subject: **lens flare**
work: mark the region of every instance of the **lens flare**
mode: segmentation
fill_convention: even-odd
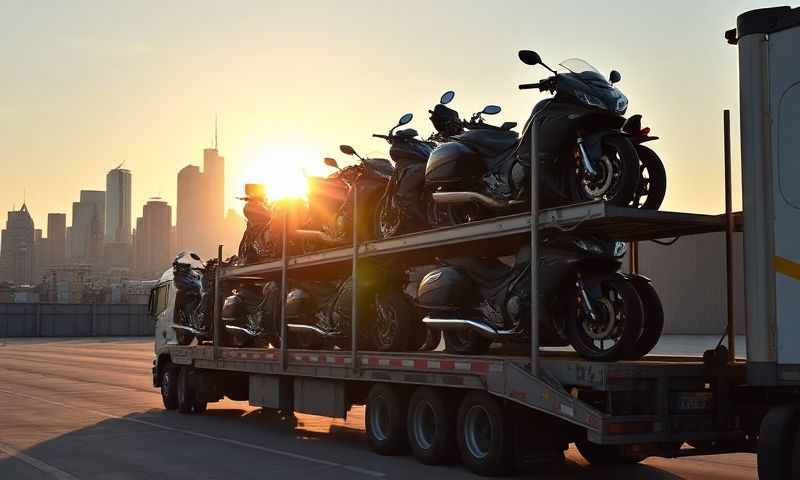
[[[319,154],[311,151],[309,147],[301,145],[271,145],[264,148],[262,152],[248,164],[241,178],[241,184],[250,183],[263,183],[266,188],[266,194],[270,202],[274,202],[284,199],[302,199],[307,200],[309,189],[306,173],[307,167],[313,167],[315,163],[321,163]]]

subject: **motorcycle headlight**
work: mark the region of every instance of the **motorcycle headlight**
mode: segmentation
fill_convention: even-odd
[[[583,103],[587,105],[605,110],[609,110],[607,106],[603,101],[596,97],[586,93],[579,90],[575,92],[576,97]]]
[[[576,247],[577,247],[587,253],[598,255],[604,255],[604,250],[601,246],[596,243],[583,240],[576,240],[574,243]]]
[[[617,258],[623,257],[626,253],[628,249],[627,243],[619,241],[614,242],[613,249],[613,256]]]
[[[628,105],[628,100],[626,96],[621,94],[616,103],[616,107],[615,109],[618,114],[623,114],[626,112]]]

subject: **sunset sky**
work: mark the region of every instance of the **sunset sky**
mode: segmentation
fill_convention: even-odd
[[[426,114],[446,89],[458,92],[454,104],[464,117],[492,102],[505,109],[495,120],[524,122],[541,93],[517,90],[517,85],[546,77],[544,69],[525,66],[515,57],[518,49],[535,49],[551,66],[568,57],[582,57],[604,72],[614,68],[622,72],[621,90],[630,98],[629,114],[643,113],[645,122],[661,140],[652,144],[664,160],[669,177],[665,209],[715,213],[723,209],[721,110],[732,108],[735,127],[738,123],[737,50],[724,42],[723,31],[735,26],[736,15],[750,9],[781,4],[752,1],[679,1],[665,2],[531,1],[345,1],[107,2],[4,0],[0,3],[0,149],[0,213],[21,205],[24,193],[38,228],[45,227],[47,212],[69,212],[81,189],[105,189],[105,172],[122,162],[133,172],[134,217],[149,196],[162,196],[175,206],[177,171],[187,164],[202,164],[202,149],[212,144],[215,113],[220,118],[220,151],[226,158],[227,206],[238,209],[242,182],[264,174],[270,162],[293,161],[314,173],[322,173],[322,155],[333,155],[344,162],[337,145],[348,142],[361,152],[386,156],[388,145],[369,134],[386,132],[405,111],[416,115],[411,125],[427,137],[432,128]],[[738,183],[738,146],[734,175]]]

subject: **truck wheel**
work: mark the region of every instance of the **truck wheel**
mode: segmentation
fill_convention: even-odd
[[[625,454],[619,445],[604,445],[596,444],[584,439],[575,442],[576,447],[583,457],[592,465],[616,465],[635,464],[643,461],[646,457],[638,455]]]
[[[177,408],[180,413],[191,413],[193,401],[193,393],[189,386],[189,368],[185,366],[180,366],[178,370],[177,398],[178,402]]]
[[[514,450],[512,426],[501,405],[493,396],[481,391],[474,391],[467,394],[464,398],[459,409],[457,427],[457,442],[463,464],[470,470],[478,475],[491,476],[502,475],[510,472],[514,465]]]
[[[376,384],[370,390],[367,401],[365,416],[366,432],[371,449],[380,455],[394,455],[402,452],[407,448],[406,423],[407,400],[398,389],[384,384]]]
[[[178,408],[178,368],[170,362],[166,362],[161,369],[160,390],[163,404],[165,409],[170,410],[174,410]]]
[[[793,405],[782,405],[772,408],[762,419],[757,449],[758,477],[764,479],[781,479],[798,478],[791,476],[793,466],[792,452],[796,449],[794,444],[800,434],[800,407]],[[799,463],[795,458],[794,464]]]
[[[408,439],[414,456],[422,463],[430,465],[441,464],[454,456],[453,442],[455,434],[455,412],[447,404],[444,391],[422,386],[414,392],[409,403],[407,422]]]

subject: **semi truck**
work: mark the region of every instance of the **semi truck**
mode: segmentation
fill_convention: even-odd
[[[528,354],[451,355],[441,351],[392,353],[359,350],[355,333],[351,349],[313,350],[292,349],[283,341],[278,348],[236,348],[221,346],[219,308],[216,312],[213,343],[178,346],[172,326],[175,290],[168,271],[151,293],[151,312],[156,320],[153,386],[160,388],[165,408],[188,413],[204,413],[208,404],[226,397],[269,409],[345,418],[353,405],[365,405],[365,429],[371,450],[384,455],[410,451],[417,460],[430,465],[458,457],[467,469],[482,475],[501,475],[521,465],[559,462],[571,442],[591,464],[632,464],[651,456],[673,457],[738,452],[756,452],[761,479],[800,478],[800,320],[797,300],[800,296],[800,146],[800,68],[791,55],[800,41],[800,9],[781,7],[744,12],[724,37],[738,48],[743,206],[741,216],[731,212],[730,116],[725,113],[726,212],[719,216],[622,208],[595,202],[539,210],[534,200],[531,212],[425,231],[377,241],[353,241],[352,245],[299,256],[287,256],[260,264],[219,268],[216,306],[225,285],[280,280],[284,290],[289,278],[320,278],[333,272],[352,269],[353,295],[357,295],[359,272],[370,264],[426,266],[443,257],[475,254],[503,256],[529,242],[534,255],[540,231],[563,229],[631,242],[632,267],[635,271],[636,242],[715,232],[727,233],[727,345],[691,356],[649,355],[640,360],[607,363],[584,360],[572,352],[541,349],[533,333]],[[731,239],[735,230],[744,231],[746,357],[736,355],[732,308]],[[532,306],[531,332],[538,332],[537,310]],[[353,301],[353,329],[362,321]],[[287,338],[285,307],[281,316],[282,338]],[[536,281],[531,281],[531,299],[537,299]],[[538,198],[535,179],[531,197]],[[703,260],[675,258],[675,262]]]

